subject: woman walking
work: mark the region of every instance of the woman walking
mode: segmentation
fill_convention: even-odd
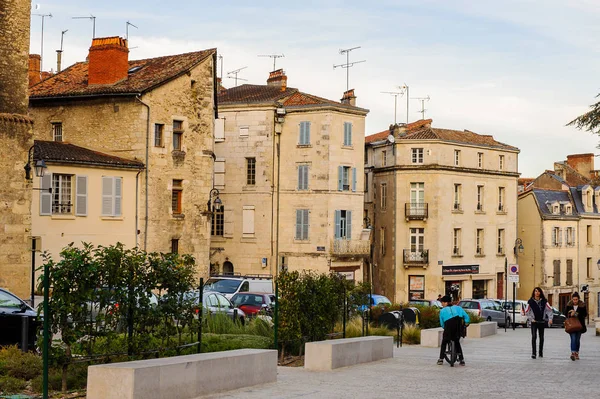
[[[536,339],[539,334],[539,357],[543,358],[544,335],[544,331],[547,322],[551,326],[553,317],[553,312],[551,307],[548,303],[541,288],[539,287],[535,287],[525,309],[525,313],[531,324],[532,344],[532,353],[531,358],[536,360]]]
[[[579,360],[580,343],[581,335],[587,331],[585,320],[587,316],[587,308],[584,302],[580,300],[580,295],[576,292],[574,292],[571,299],[564,310],[564,314],[568,317],[577,317],[580,323],[581,323],[582,329],[578,331],[569,333],[571,341],[571,361]]]

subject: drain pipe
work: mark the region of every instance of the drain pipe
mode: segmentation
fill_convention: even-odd
[[[141,169],[137,172],[136,177],[136,189],[135,202],[136,206],[135,217],[135,244],[136,248],[138,247],[139,229],[139,176],[142,171],[142,169]]]
[[[150,124],[150,106],[142,101],[139,94],[135,98],[136,100],[146,107],[147,111],[146,130],[146,137],[145,160],[145,212],[144,219],[145,217],[144,236],[144,251],[147,251],[148,231],[148,220],[149,216],[148,201],[149,196],[148,192],[149,162],[149,146]]]

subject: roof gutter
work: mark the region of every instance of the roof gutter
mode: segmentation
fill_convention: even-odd
[[[136,96],[136,97],[142,94],[138,92],[132,92],[130,93],[111,93],[89,94],[84,95],[64,96],[40,97],[32,97],[34,96],[29,97],[29,102],[33,101],[58,100],[81,99],[93,98],[102,97],[129,97]]]

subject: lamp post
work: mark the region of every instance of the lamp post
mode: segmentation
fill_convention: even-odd
[[[524,248],[522,243],[522,239],[518,238],[515,241],[515,242],[513,250],[514,250],[515,260],[518,267],[518,257],[519,253],[523,253]],[[513,282],[513,301],[512,308],[513,312],[512,325],[513,330],[515,330],[516,326],[515,325],[515,317],[516,295],[516,284],[517,283]]]

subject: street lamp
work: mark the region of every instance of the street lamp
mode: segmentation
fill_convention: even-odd
[[[31,164],[33,163],[34,149],[38,145],[34,143],[34,145],[30,147],[28,154],[28,161],[24,167],[26,180],[32,180],[33,178],[31,175],[32,168]],[[47,168],[45,161],[42,159],[40,159],[35,162],[34,168],[36,177],[43,177]]]
[[[220,194],[219,190],[215,188],[213,188],[209,193],[209,199],[207,205],[208,212],[211,214],[214,212],[216,212],[220,211],[222,203],[221,199],[219,198],[219,194]],[[214,199],[213,201],[213,197],[215,197]]]

